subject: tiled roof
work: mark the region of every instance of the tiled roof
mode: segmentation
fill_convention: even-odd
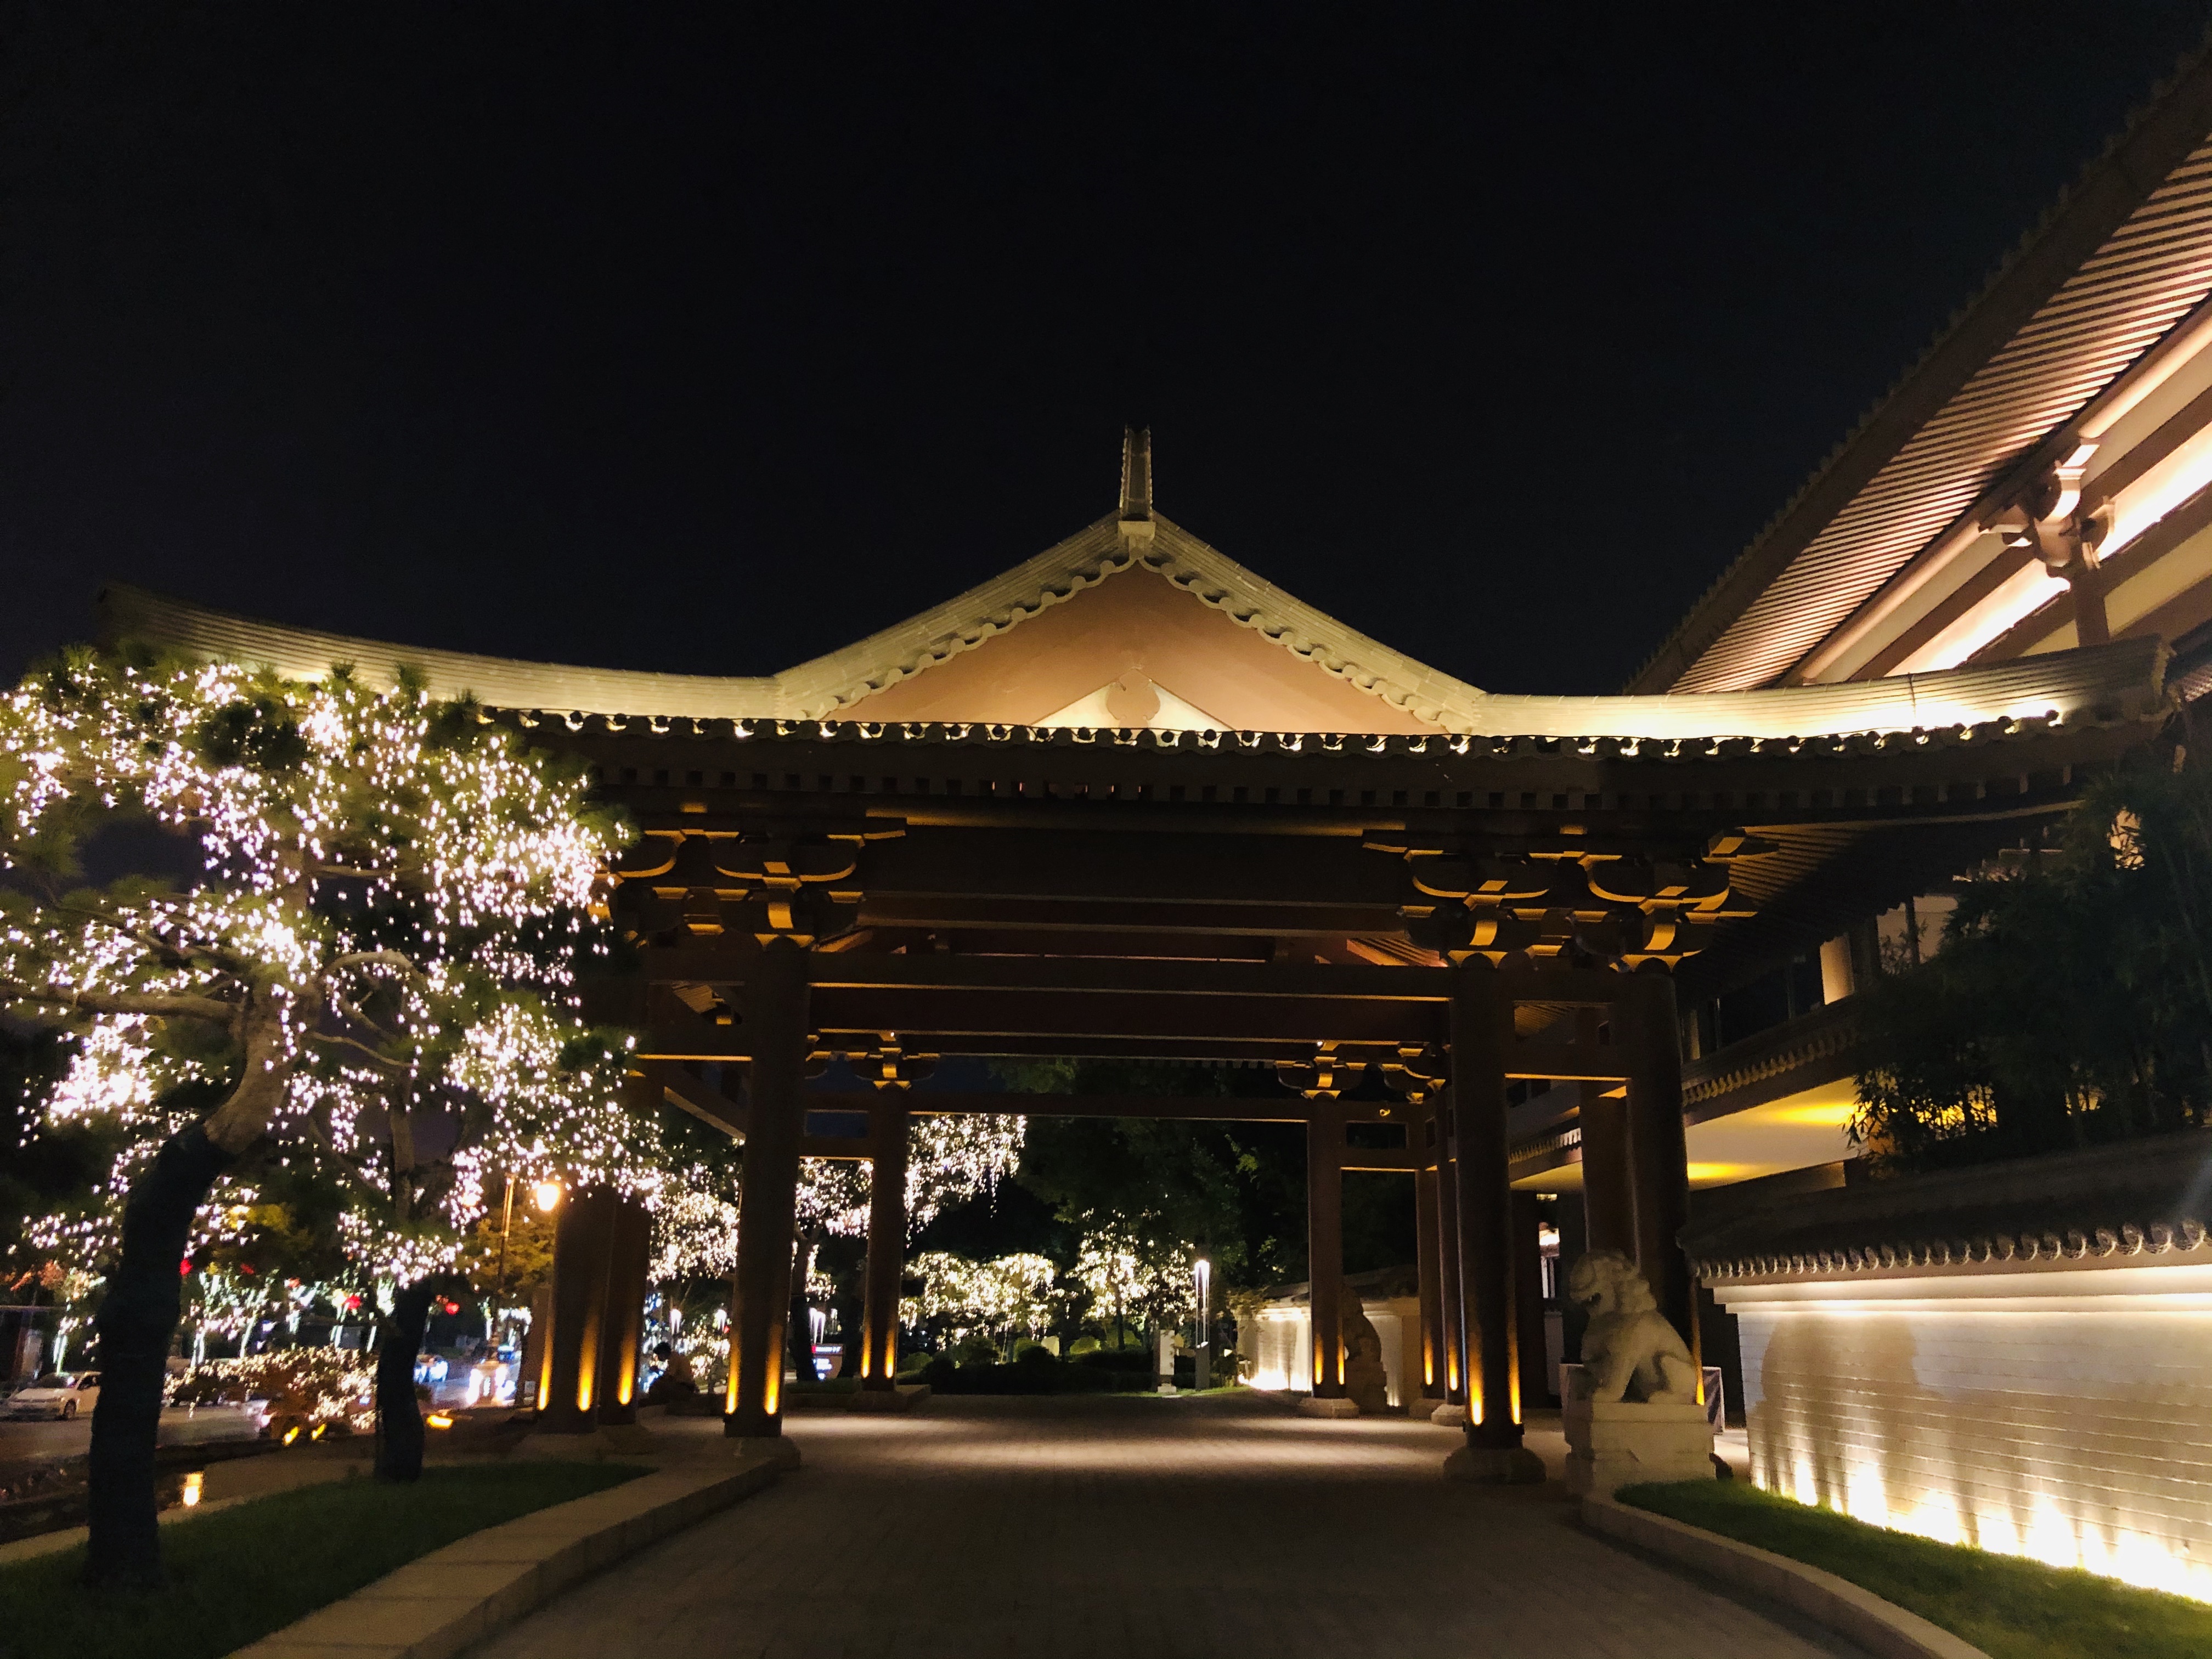
[[[1632,690],[1719,691],[1771,684],[2038,446],[2212,293],[2212,58],[2202,55],[2187,65],[2081,178],[1936,341],[1723,574],[1631,684]]]
[[[1439,726],[1439,738],[1643,740],[1694,745],[1715,739],[1770,741],[1858,733],[1951,730],[2103,712],[2140,719],[2159,705],[2163,657],[2154,641],[2141,640],[1995,665],[1865,682],[1691,696],[1545,697],[1486,693],[1441,674],[1330,619],[1162,520],[1152,545],[1125,544],[1108,520],[981,588],[854,645],[770,678],[722,678],[602,670],[444,652],[272,624],[112,583],[101,594],[104,635],[267,664],[297,678],[316,678],[340,660],[373,674],[414,665],[444,696],[470,691],[491,707],[622,719],[736,721],[763,731],[775,723],[825,723],[866,695],[974,647],[1090,585],[1115,577],[1140,580],[1148,570],[1350,683]],[[1236,741],[1279,736],[1279,746],[1342,747],[1346,734],[1242,733]],[[1161,747],[1203,734],[1153,732]],[[975,726],[976,740],[1017,728]],[[1393,753],[1424,739],[1392,737]]]
[[[1817,1193],[1791,1193],[1714,1225],[1692,1228],[1683,1241],[1698,1273],[1710,1280],[1893,1275],[1916,1269],[2047,1262],[2173,1259],[2204,1251],[2212,1219],[2212,1131],[2191,1130],[2082,1152],[2020,1159],[1966,1170],[1874,1181]]]

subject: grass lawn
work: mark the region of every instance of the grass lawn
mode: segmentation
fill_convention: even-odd
[[[1733,1480],[1625,1486],[1616,1494],[1622,1502],[1826,1570],[1929,1620],[2001,1659],[2192,1659],[2212,1654],[2212,1605],[2127,1585],[2088,1573],[1885,1529]]]
[[[169,1583],[165,1590],[135,1595],[90,1595],[78,1586],[86,1553],[82,1547],[0,1567],[0,1654],[6,1659],[217,1659],[439,1547],[490,1525],[617,1485],[647,1471],[633,1466],[532,1462],[430,1468],[411,1486],[352,1479],[277,1493],[161,1528]]]

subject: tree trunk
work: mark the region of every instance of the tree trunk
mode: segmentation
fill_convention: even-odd
[[[393,1311],[384,1322],[384,1339],[379,1349],[375,1376],[377,1431],[374,1475],[382,1481],[410,1482],[420,1478],[423,1462],[425,1429],[416,1391],[414,1369],[426,1329],[432,1295],[432,1281],[426,1279],[395,1288]]]
[[[811,1382],[816,1380],[807,1283],[814,1252],[812,1243],[803,1234],[795,1239],[791,1297],[787,1329],[785,1361],[787,1368],[794,1370],[798,1381]]]
[[[165,1141],[149,1167],[133,1183],[124,1212],[120,1252],[95,1322],[102,1386],[99,1410],[93,1414],[88,1493],[90,1533],[85,1583],[98,1589],[152,1587],[162,1580],[155,1488],[155,1454],[167,1360],[180,1317],[180,1272],[193,1217],[230,1158],[195,1124]]]

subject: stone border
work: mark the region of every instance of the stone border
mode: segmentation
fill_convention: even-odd
[[[1584,1526],[1782,1603],[1884,1659],[1990,1659],[1984,1650],[1836,1575],[1771,1552],[1625,1504],[1610,1497],[1590,1495],[1582,1498],[1581,1514]]]
[[[229,1659],[446,1659],[513,1625],[583,1578],[773,1484],[783,1470],[798,1466],[798,1449],[787,1442],[740,1452],[738,1467],[702,1458],[645,1474],[617,1486],[523,1516],[457,1540],[239,1650]]]

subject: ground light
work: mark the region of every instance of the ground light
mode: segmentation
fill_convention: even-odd
[[[441,1412],[433,1412],[426,1417],[425,1421],[428,1427],[440,1430],[447,1430],[453,1426],[454,1419],[450,1415]]]
[[[202,1472],[188,1472],[185,1476],[181,1501],[187,1507],[198,1505],[202,1498],[204,1475]]]

